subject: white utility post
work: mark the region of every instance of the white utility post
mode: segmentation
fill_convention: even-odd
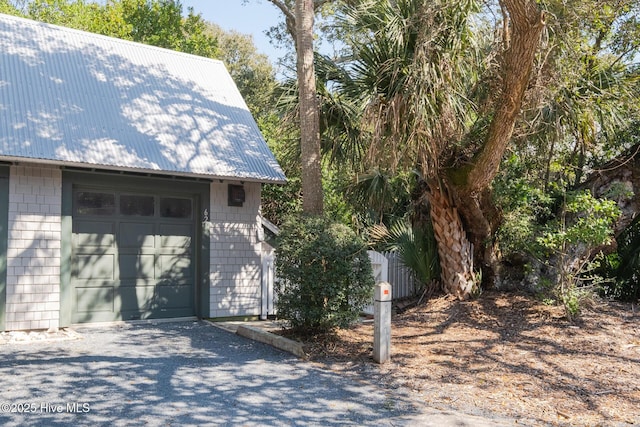
[[[392,286],[387,282],[381,282],[376,285],[374,299],[374,334],[373,359],[378,363],[384,363],[390,360],[391,344],[391,330]]]

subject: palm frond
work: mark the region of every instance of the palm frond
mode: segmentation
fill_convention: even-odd
[[[414,228],[405,218],[396,222],[389,228],[383,225],[375,225],[370,231],[371,238],[380,241],[385,242],[385,250],[393,251],[397,252],[404,265],[411,269],[414,273],[417,280],[424,286],[438,279],[440,274],[437,247],[434,235],[430,224],[422,228]]]
[[[479,52],[469,25],[469,18],[479,10],[476,0],[457,2],[412,0],[358,2],[347,10],[343,19],[351,26],[358,39],[353,41],[353,60],[345,65],[350,77],[335,88],[345,97],[357,100],[355,104],[362,108],[361,125],[364,137],[370,139],[368,160],[370,164],[385,164],[389,167],[405,166],[410,169],[418,165],[426,174],[435,172],[446,145],[453,140],[458,141],[475,120],[469,116],[476,108],[469,94],[478,78]]]

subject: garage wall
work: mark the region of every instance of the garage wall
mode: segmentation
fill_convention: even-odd
[[[56,167],[23,164],[10,167],[8,207],[5,330],[19,330],[55,328],[60,326],[62,171]],[[261,300],[261,243],[258,238],[261,185],[257,183],[244,183],[245,201],[242,207],[228,206],[228,181],[211,183],[210,187],[209,232],[209,296],[209,317],[256,316],[260,314]]]
[[[7,330],[40,329],[57,328],[59,324],[60,296],[61,195],[62,189],[62,174],[60,169],[55,167],[28,165],[10,166],[9,197],[6,302],[6,320],[5,325]]]
[[[242,207],[228,206],[228,181],[211,183],[210,236],[210,317],[256,316],[260,314],[261,300],[261,244],[258,239],[261,187],[260,183],[244,183],[245,201]]]

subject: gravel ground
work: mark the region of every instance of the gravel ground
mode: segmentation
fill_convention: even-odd
[[[138,425],[161,426],[210,425],[376,425],[499,425],[494,421],[470,418],[454,413],[428,413],[400,391],[378,387],[359,375],[334,372],[323,365],[299,360],[291,355],[216,328],[205,322],[175,322],[151,324],[133,324],[96,328],[80,328],[62,339],[5,340],[0,345],[0,410],[0,426],[55,425]]]

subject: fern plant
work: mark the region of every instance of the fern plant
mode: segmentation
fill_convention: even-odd
[[[405,266],[411,269],[423,289],[430,293],[435,292],[436,282],[440,275],[437,245],[430,222],[422,227],[413,227],[406,218],[396,221],[389,229],[384,225],[375,225],[371,231],[371,236],[375,241],[382,242],[385,250],[397,252]]]

